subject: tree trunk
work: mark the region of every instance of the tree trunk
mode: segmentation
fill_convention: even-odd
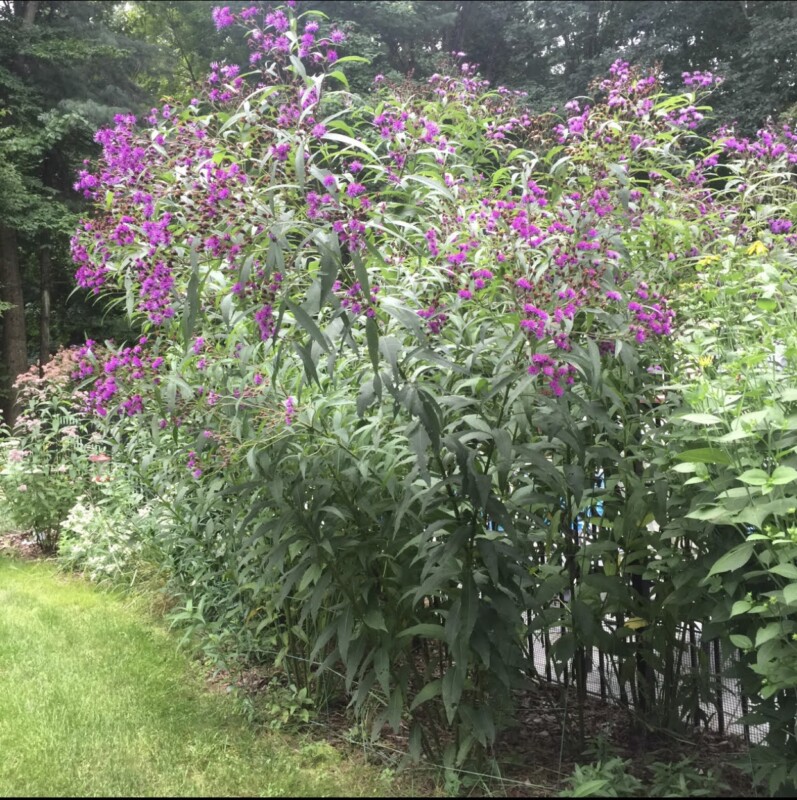
[[[50,333],[51,311],[51,266],[49,245],[44,245],[40,251],[40,319],[39,342],[39,375],[43,377],[45,364],[50,360],[50,352],[51,340]]]
[[[5,370],[3,385],[2,411],[5,423],[12,427],[16,418],[16,393],[12,386],[18,375],[28,369],[23,290],[19,263],[16,230],[0,224],[0,300],[12,306],[3,313],[3,344],[2,353]]]
[[[18,2],[15,7],[15,15],[22,18],[24,27],[29,27],[33,24],[40,5],[40,0],[26,0],[26,2]]]
[[[465,50],[466,35],[469,18],[472,14],[473,8],[470,2],[458,3],[457,10],[457,15],[453,26],[449,33],[448,44],[447,50],[458,52]]]

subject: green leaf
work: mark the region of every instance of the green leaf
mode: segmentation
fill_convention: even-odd
[[[365,613],[363,620],[368,627],[373,629],[387,632],[387,629],[382,611],[378,609],[371,609]]]
[[[347,659],[348,651],[351,640],[353,629],[353,617],[351,607],[346,607],[344,611],[338,620],[337,629],[337,637],[338,649],[344,663]]]
[[[192,247],[190,252],[191,274],[188,283],[186,294],[185,307],[182,320],[182,328],[184,348],[188,349],[195,326],[200,304],[199,297],[199,282],[200,284],[199,272],[198,255],[196,249]]]
[[[335,70],[328,73],[328,77],[334,78],[342,83],[348,90],[349,86],[348,80],[343,72],[339,70]]]
[[[441,691],[443,702],[447,718],[449,725],[453,722],[458,704],[464,689],[465,681],[465,667],[458,664],[448,669],[443,677]]]
[[[693,511],[686,515],[688,519],[695,519],[705,521],[709,521],[714,520],[720,517],[727,516],[728,513],[725,508],[712,506],[713,507],[701,508]]]
[[[380,362],[379,353],[379,335],[376,320],[371,317],[367,317],[365,326],[367,346],[369,355],[374,372],[378,372]]]
[[[747,650],[752,649],[753,645],[752,641],[749,637],[742,635],[736,634],[732,634],[729,638],[732,644],[736,647],[743,650]]]
[[[429,483],[430,479],[427,462],[428,460],[427,449],[432,442],[428,435],[420,420],[416,418],[410,422],[406,430],[406,434],[409,441],[410,447],[416,457],[416,464],[422,479]]]
[[[333,141],[345,144],[352,148],[365,152],[376,162],[380,161],[379,156],[368,146],[359,140],[342,134],[331,132],[326,132],[321,138],[324,140]],[[345,59],[341,58],[338,63]]]
[[[409,739],[408,752],[413,763],[418,763],[421,757],[422,737],[423,731],[421,726],[418,722],[414,722],[411,728]]]
[[[363,294],[367,297],[369,297],[371,293],[368,273],[362,258],[358,252],[354,251],[351,255],[352,261],[354,265],[355,273],[358,281],[361,285]]]
[[[693,414],[688,414],[681,417],[683,420],[699,425],[714,425],[722,422],[722,419],[712,414],[704,413],[697,413]]]
[[[781,622],[778,621],[770,623],[763,628],[759,629],[756,635],[755,646],[757,648],[761,647],[762,645],[780,635],[783,633],[783,627]]]
[[[750,438],[754,435],[752,432],[740,429],[736,429],[717,438],[716,441],[722,443],[728,443],[745,439]]]
[[[714,464],[728,465],[732,463],[729,456],[725,451],[715,448],[708,448],[700,448],[686,451],[679,454],[674,457],[680,461],[695,463]]]
[[[311,344],[302,345],[298,342],[293,342],[294,349],[300,357],[304,366],[306,376],[320,386],[320,380],[318,376],[314,360],[311,351]]]
[[[410,711],[413,711],[423,703],[440,695],[442,691],[442,683],[441,679],[436,679],[424,686],[421,690],[414,698],[410,706]]]
[[[336,64],[347,63],[360,63],[369,64],[372,62],[365,57],[352,55],[348,55],[339,58],[335,62]]]
[[[443,196],[449,200],[453,200],[454,197],[450,190],[441,182],[419,175],[411,174],[406,176],[405,180],[412,180],[424,185]]]
[[[797,479],[797,470],[788,466],[778,466],[773,472],[771,478],[772,485],[785,485]]]
[[[791,580],[797,580],[797,566],[791,563],[782,563],[771,567],[768,571],[773,574],[779,575]]]
[[[294,162],[294,166],[296,177],[296,182],[300,190],[304,187],[306,173],[305,170],[305,152],[303,147],[297,147]]]
[[[730,616],[733,617],[748,612],[753,606],[752,602],[745,600],[735,601],[733,605]]]
[[[288,300],[285,301],[286,306],[293,314],[302,327],[322,348],[326,353],[330,353],[331,351],[329,342],[321,331],[316,323],[303,308]]]
[[[708,576],[736,570],[745,565],[752,555],[754,551],[754,544],[745,542],[730,550],[717,561],[714,564],[709,571]]]
[[[609,784],[609,780],[605,779],[593,779],[583,782],[579,782],[572,790],[568,790],[563,796],[574,797],[592,797],[601,796],[601,792],[605,790]]]
[[[779,399],[783,402],[797,402],[797,388],[787,388],[782,391],[779,395]]]
[[[738,476],[738,480],[746,484],[756,486],[763,486],[769,482],[770,478],[769,474],[760,469],[750,469]]]
[[[797,605],[797,583],[790,583],[789,585],[785,586],[783,590],[784,601],[788,606]]]
[[[413,636],[417,636],[431,639],[444,640],[445,636],[444,627],[438,624],[422,623],[410,627],[397,634],[397,638],[403,638]]]

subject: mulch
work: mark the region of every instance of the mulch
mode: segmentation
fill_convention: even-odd
[[[491,753],[498,767],[498,774],[479,776],[474,772],[462,774],[461,789],[462,795],[521,797],[551,797],[569,785],[567,780],[577,764],[588,764],[599,760],[589,747],[602,739],[611,755],[630,760],[629,771],[645,782],[651,777],[647,766],[653,762],[676,763],[686,758],[692,759],[690,769],[705,772],[711,771],[726,787],[718,797],[756,797],[750,778],[736,766],[744,761],[749,748],[741,737],[723,736],[707,728],[696,728],[677,734],[644,728],[627,708],[589,696],[584,707],[584,748],[580,746],[574,696],[571,690],[566,697],[562,686],[541,681],[518,693],[514,723],[498,736]],[[377,743],[352,741],[351,734],[356,727],[345,703],[316,714],[316,723],[309,732],[338,746],[361,748],[375,761],[393,767],[408,745],[406,729],[395,733],[385,725]],[[254,697],[268,689],[270,681],[277,673],[266,669],[249,668],[232,675],[228,672],[217,672],[210,684],[217,691],[229,691],[233,686]],[[429,788],[431,794],[434,784],[430,779]]]
[[[10,532],[0,534],[0,556],[8,556],[30,560],[39,559],[47,557],[31,533]]]

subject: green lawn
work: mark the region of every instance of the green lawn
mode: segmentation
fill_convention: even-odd
[[[0,796],[141,795],[390,796],[395,791],[375,768],[342,758],[331,746],[254,732],[233,711],[229,697],[208,693],[196,668],[176,650],[173,638],[119,598],[58,574],[52,565],[0,558]]]

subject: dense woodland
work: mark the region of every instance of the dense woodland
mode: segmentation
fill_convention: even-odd
[[[141,115],[163,98],[192,96],[203,85],[210,62],[223,59],[236,64],[247,51],[240,31],[215,34],[209,24],[212,3],[193,0],[134,0],[128,3],[103,0],[1,0],[0,19],[0,293],[8,308],[0,321],[3,329],[2,384],[6,419],[11,419],[11,381],[31,363],[45,363],[59,343],[75,344],[88,335],[102,338],[124,333],[124,323],[91,307],[84,296],[71,296],[73,268],[68,253],[68,240],[85,205],[72,186],[83,160],[97,154],[94,132],[122,111]],[[752,133],[768,118],[779,118],[797,101],[797,5],[786,0],[722,0],[718,2],[569,0],[509,0],[505,2],[384,0],[348,2],[332,1],[312,4],[342,23],[349,36],[346,53],[367,57],[369,62],[348,67],[351,91],[367,92],[376,73],[394,81],[406,78],[421,81],[433,73],[440,52],[461,51],[493,83],[528,92],[527,105],[532,113],[558,108],[569,98],[587,94],[592,81],[620,56],[642,67],[658,64],[674,85],[683,71],[710,70],[727,78],[712,98],[718,121],[737,121],[740,132]],[[250,4],[232,2],[233,11]]]

